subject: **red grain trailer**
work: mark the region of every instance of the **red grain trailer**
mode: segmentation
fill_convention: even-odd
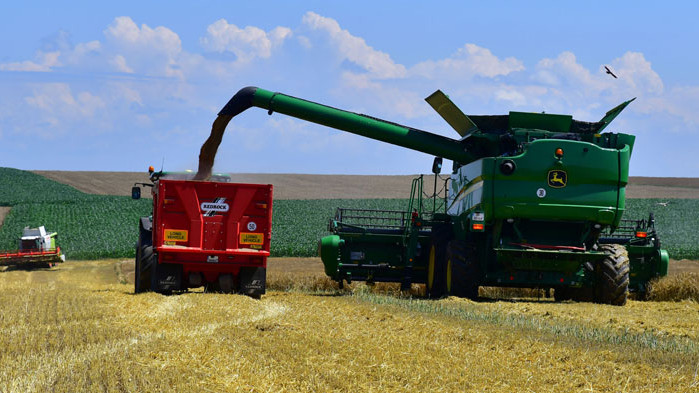
[[[152,184],[138,183],[132,190],[132,198],[140,199],[140,185],[152,187],[153,203],[153,216],[140,218],[138,243],[136,249],[135,292],[153,291],[161,293],[169,293],[204,286],[207,291],[230,293],[242,293],[258,299],[265,292],[266,264],[270,251],[272,216],[272,185],[230,183],[230,178],[226,176],[212,176],[210,181],[191,181],[192,174],[151,172]]]

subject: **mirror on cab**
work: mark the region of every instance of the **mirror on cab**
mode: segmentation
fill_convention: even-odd
[[[435,157],[432,168],[432,173],[435,174],[439,174],[441,173],[442,165],[442,161],[443,161],[442,157]]]
[[[141,188],[138,186],[134,186],[133,188],[132,186],[131,195],[132,199],[137,200],[141,198]]]

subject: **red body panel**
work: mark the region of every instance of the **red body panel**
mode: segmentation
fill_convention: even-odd
[[[272,218],[272,185],[266,185],[159,179],[153,189],[153,245],[158,257],[158,263],[172,263],[181,264],[185,278],[189,272],[202,272],[208,281],[213,281],[221,273],[230,273],[237,275],[241,267],[265,267],[270,249]]]

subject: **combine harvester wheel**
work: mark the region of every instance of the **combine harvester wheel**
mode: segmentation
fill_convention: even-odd
[[[607,255],[603,261],[598,265],[596,293],[595,301],[599,303],[621,306],[625,305],[628,296],[629,276],[630,271],[628,254],[624,246],[616,244],[610,244],[608,245],[602,245],[601,248]]]
[[[474,299],[478,298],[478,284],[476,280],[479,276],[478,267],[475,259],[469,251],[466,243],[459,240],[453,240],[449,243],[447,253],[448,257],[447,268],[447,289],[449,294],[470,299]]]
[[[432,243],[430,250],[428,265],[428,274],[426,286],[428,298],[441,298],[447,294],[446,282],[445,281],[447,269],[447,248],[448,242],[451,237],[451,228],[445,225],[438,225],[433,228]]]

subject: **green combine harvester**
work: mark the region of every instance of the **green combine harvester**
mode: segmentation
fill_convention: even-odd
[[[426,283],[428,296],[435,297],[449,295],[477,298],[479,286],[515,287],[553,289],[556,300],[570,299],[616,305],[625,305],[629,290],[645,294],[650,280],[667,274],[669,255],[661,250],[652,215],[646,220],[624,221],[625,189],[628,181],[629,163],[635,137],[627,134],[603,132],[633,99],[613,108],[599,122],[583,122],[566,115],[515,112],[492,116],[467,116],[440,90],[425,99],[461,136],[453,139],[372,117],[253,87],[239,90],[218,115],[226,125],[234,116],[253,106],[283,114],[422,152],[434,156],[432,194],[425,190],[423,175],[413,181],[409,202],[405,211],[386,211],[362,209],[339,209],[329,225],[332,234],[321,239],[319,250],[327,275],[336,281],[399,282],[406,289],[413,283]],[[443,157],[455,163],[450,178],[438,182]]]

